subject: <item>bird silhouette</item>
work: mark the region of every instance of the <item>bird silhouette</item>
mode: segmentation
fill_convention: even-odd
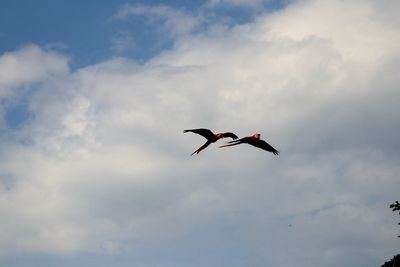
[[[212,143],[214,143],[220,139],[222,138],[226,138],[228,137],[233,139],[234,140],[238,139],[238,138],[234,133],[228,132],[214,134],[211,130],[202,128],[198,129],[190,129],[182,131],[185,133],[188,132],[192,132],[200,135],[207,139],[207,142],[191,154],[192,155],[196,153],[198,153],[197,154],[208,146]]]
[[[275,155],[279,155],[279,151],[278,151],[269,144],[263,140],[260,139],[261,135],[257,133],[251,136],[244,137],[240,139],[228,142],[227,144],[218,147],[221,147],[219,148],[225,147],[232,146],[244,143],[249,144],[267,151],[271,152]]]

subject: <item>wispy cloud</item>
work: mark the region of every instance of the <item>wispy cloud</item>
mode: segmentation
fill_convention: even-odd
[[[224,0],[208,0],[206,4],[206,6],[210,7],[227,6],[237,6],[241,7],[258,8],[262,7],[264,3],[269,2],[271,2],[271,0]]]
[[[118,53],[123,52],[132,48],[135,47],[135,41],[133,36],[128,32],[119,32],[113,36],[111,41],[112,43],[112,50]]]
[[[182,9],[177,9],[164,5],[156,5],[134,4],[130,4],[132,5],[127,5],[120,9],[115,16],[116,18],[125,19],[131,16],[145,16],[150,22],[157,23],[161,25],[171,34],[175,37],[180,35],[189,33],[195,29],[200,25],[201,21],[201,17],[193,15],[186,11]]]

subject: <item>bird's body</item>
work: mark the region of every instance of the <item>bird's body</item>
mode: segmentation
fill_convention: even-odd
[[[220,139],[229,137],[235,140],[238,138],[236,135],[230,132],[219,133],[215,134],[210,130],[208,129],[201,128],[197,129],[191,129],[182,131],[185,133],[188,132],[192,132],[200,135],[207,139],[207,142],[202,146],[191,154],[192,155],[196,153],[198,154],[200,151],[204,149],[212,143],[214,143]]]
[[[278,155],[279,153],[279,151],[274,148],[269,144],[263,140],[260,139],[261,134],[253,134],[255,135],[245,137],[237,140],[231,141],[224,145],[220,146],[221,147],[219,148],[224,147],[232,146],[244,143],[246,143],[262,149],[270,152],[274,154],[274,155]]]

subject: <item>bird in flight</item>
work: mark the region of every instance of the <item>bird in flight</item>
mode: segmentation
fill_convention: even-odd
[[[207,139],[207,142],[191,154],[192,155],[196,153],[198,154],[200,151],[204,149],[212,143],[214,143],[220,139],[229,137],[233,139],[234,140],[238,139],[238,138],[235,134],[230,132],[220,133],[214,134],[211,130],[202,128],[198,129],[191,129],[182,131],[185,133],[188,132],[192,132],[200,135]]]
[[[278,155],[279,153],[279,151],[278,151],[269,144],[263,140],[259,139],[261,135],[257,133],[251,136],[248,136],[237,140],[231,141],[224,145],[218,147],[221,147],[219,148],[225,147],[232,146],[244,143],[246,143],[262,149],[273,153],[274,155]]]

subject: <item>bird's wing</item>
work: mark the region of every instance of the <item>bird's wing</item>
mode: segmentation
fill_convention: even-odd
[[[221,134],[221,138],[232,138],[234,140],[238,139],[238,138],[234,133],[228,132],[224,132],[226,133],[219,133]]]
[[[198,129],[191,129],[182,131],[185,133],[188,132],[192,132],[200,135],[206,138],[206,139],[210,139],[214,138],[214,134],[211,130],[202,128]]]
[[[273,153],[274,155],[278,155],[279,153],[279,151],[278,151],[269,144],[263,140],[259,139],[248,139],[246,143],[247,143],[254,146],[262,149]]]

